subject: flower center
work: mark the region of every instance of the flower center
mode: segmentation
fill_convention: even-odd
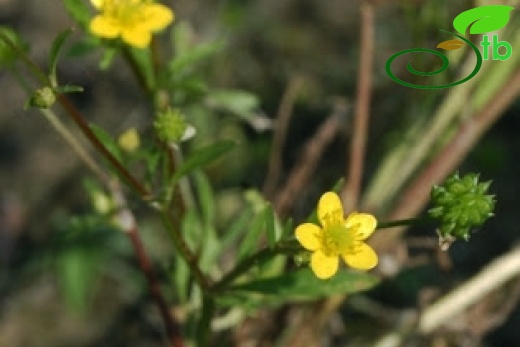
[[[337,223],[329,226],[324,231],[324,248],[328,253],[332,255],[336,255],[347,252],[352,252],[355,247],[355,240],[353,237],[351,230],[341,224]]]
[[[141,21],[142,17],[142,8],[145,6],[142,6],[146,4],[139,0],[106,0],[103,10],[104,10],[105,14],[117,20],[120,24],[125,25],[133,25],[137,24]]]

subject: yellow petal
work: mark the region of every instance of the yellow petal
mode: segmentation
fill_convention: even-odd
[[[350,214],[347,218],[345,222],[345,227],[349,229],[352,228],[355,230],[354,236],[356,240],[364,240],[370,236],[374,231],[377,225],[377,220],[373,215],[365,213],[357,213],[355,212]]]
[[[378,261],[378,256],[371,247],[364,243],[360,243],[356,248],[356,253],[346,253],[342,254],[342,256],[347,265],[353,268],[363,270],[367,270],[371,269],[377,265]]]
[[[99,9],[103,6],[104,2],[104,0],[91,0],[92,5],[97,9]]]
[[[146,48],[150,43],[151,39],[151,35],[150,31],[145,29],[141,26],[136,27],[126,28],[122,31],[122,39],[127,43],[132,46],[139,48]]]
[[[314,224],[310,223],[305,223],[298,226],[295,231],[296,237],[302,246],[308,250],[313,251],[317,250],[321,247],[322,237],[323,232],[321,228]]]
[[[321,197],[318,203],[318,218],[322,226],[326,227],[332,223],[343,223],[343,208],[339,196],[334,192],[325,192]]]
[[[323,279],[327,279],[331,277],[336,273],[338,269],[339,261],[337,256],[333,256],[329,257],[319,250],[318,250],[312,254],[311,261],[311,268],[314,273],[318,278]]]
[[[109,17],[98,15],[93,18],[90,23],[90,30],[94,35],[99,36],[105,38],[115,38],[119,36],[121,32],[121,28],[118,22],[114,20]]]
[[[150,4],[143,8],[143,16],[144,20],[139,24],[146,27],[150,30],[155,31],[159,31],[163,29],[167,26],[173,21],[174,17],[172,10],[165,6],[160,4]]]

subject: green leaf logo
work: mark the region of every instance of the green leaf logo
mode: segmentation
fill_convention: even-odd
[[[508,22],[510,18],[510,13],[514,8],[514,7],[502,5],[490,5],[486,6],[481,6],[462,12],[454,19],[453,24],[454,28],[463,35],[465,35],[467,29],[470,28],[470,34],[481,34],[497,30],[505,26]]]

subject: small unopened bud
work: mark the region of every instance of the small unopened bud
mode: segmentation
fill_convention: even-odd
[[[36,90],[29,100],[26,106],[28,107],[45,108],[49,108],[55,103],[56,99],[56,95],[54,91],[51,87],[47,86]]]
[[[121,148],[125,151],[129,153],[131,153],[138,149],[140,145],[140,138],[139,134],[135,128],[130,128],[121,134],[118,138],[118,143]]]

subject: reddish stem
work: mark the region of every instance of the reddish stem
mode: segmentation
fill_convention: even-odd
[[[146,253],[137,229],[134,227],[127,231],[127,232],[132,242],[139,265],[148,282],[149,288],[154,300],[158,307],[163,320],[165,324],[167,334],[172,347],[183,347],[184,345],[181,334],[181,330],[179,326],[172,317],[167,303],[162,294],[159,282],[156,277],[151,265],[151,263]]]

